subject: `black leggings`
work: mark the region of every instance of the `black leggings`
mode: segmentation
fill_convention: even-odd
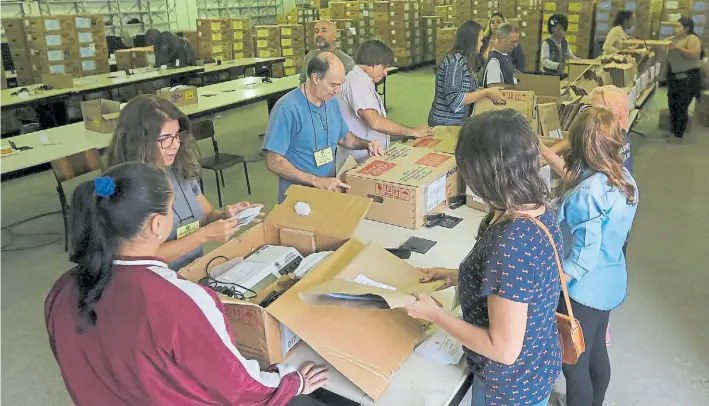
[[[699,96],[701,85],[700,73],[698,69],[675,74],[671,72],[668,73],[667,81],[668,87],[668,104],[670,115],[671,131],[675,136],[679,138],[683,137],[687,127],[689,108],[694,98]]]
[[[563,371],[566,381],[566,398],[568,406],[602,406],[610,380],[611,370],[605,339],[605,335],[609,319],[610,311],[602,311],[591,308],[571,300],[575,318],[580,322],[583,332],[586,347],[586,351],[582,354],[576,364],[563,364]],[[563,300],[560,311],[566,313]]]

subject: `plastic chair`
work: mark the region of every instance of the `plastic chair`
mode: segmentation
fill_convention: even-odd
[[[68,212],[70,208],[62,185],[66,181],[70,180],[82,175],[98,170],[103,170],[103,167],[100,154],[97,149],[91,149],[71,155],[67,157],[52,161],[51,166],[57,182],[56,188],[61,206],[61,210],[64,223],[64,231],[65,251],[68,251]]]
[[[222,207],[221,186],[226,187],[224,179],[223,170],[235,166],[239,164],[243,164],[248,194],[251,195],[251,189],[246,160],[243,156],[226,153],[220,153],[215,136],[214,124],[212,120],[202,120],[192,123],[192,134],[196,141],[211,139],[214,152],[213,156],[204,157],[200,159],[200,166],[205,169],[212,170],[215,174],[219,206]],[[200,177],[200,185],[204,193],[203,183]]]

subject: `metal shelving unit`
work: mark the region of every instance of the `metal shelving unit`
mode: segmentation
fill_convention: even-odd
[[[112,35],[131,36],[144,33],[148,29],[153,28],[163,31],[176,29],[176,9],[175,0],[38,0],[40,15],[79,14],[101,14],[105,15],[106,27],[106,32]],[[132,19],[138,19],[139,23],[127,24]]]
[[[250,17],[252,25],[276,24],[276,16],[284,14],[283,4],[283,0],[197,0],[198,18],[215,18],[238,17]]]

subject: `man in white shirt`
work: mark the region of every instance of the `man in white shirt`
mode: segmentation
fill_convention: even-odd
[[[387,118],[384,104],[375,87],[387,74],[387,69],[394,63],[394,55],[392,50],[382,42],[377,40],[370,40],[361,44],[355,59],[356,66],[347,74],[340,93],[336,96],[345,122],[352,133],[363,140],[372,141],[378,141],[381,146],[386,149],[390,143],[390,135],[413,137],[422,137],[433,135],[433,130],[425,124],[414,127],[407,127]],[[369,157],[367,151],[350,150],[339,145],[337,153],[336,165],[339,170],[349,156],[353,156],[359,165]]]

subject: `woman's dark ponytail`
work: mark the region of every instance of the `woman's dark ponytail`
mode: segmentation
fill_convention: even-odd
[[[79,331],[84,331],[97,323],[96,306],[113,276],[113,262],[118,255],[123,243],[135,237],[141,229],[146,219],[153,214],[167,214],[171,190],[165,173],[160,169],[152,165],[138,162],[131,162],[113,167],[106,172],[107,176],[80,184],[73,193],[70,220],[70,261],[78,264],[72,273],[78,290]]]

